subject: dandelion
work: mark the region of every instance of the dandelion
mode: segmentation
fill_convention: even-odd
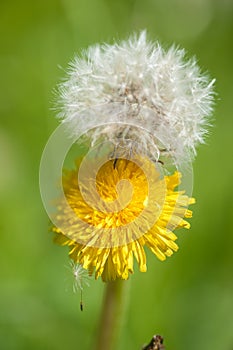
[[[136,258],[141,272],[146,272],[146,258],[144,246],[148,247],[160,260],[164,260],[179,248],[175,242],[177,236],[172,232],[172,228],[178,227],[190,228],[189,223],[183,217],[190,218],[192,214],[186,207],[195,201],[176,189],[180,182],[180,175],[177,171],[173,175],[160,178],[160,173],[151,161],[146,161],[147,172],[153,179],[149,193],[147,178],[142,168],[135,161],[119,158],[114,167],[114,160],[110,160],[101,167],[96,179],[92,178],[88,179],[85,190],[93,206],[85,202],[78,181],[79,164],[76,170],[67,173],[63,180],[65,195],[70,207],[69,211],[65,211],[66,203],[60,202],[57,217],[58,227],[54,227],[53,231],[57,234],[56,243],[70,246],[70,256],[74,261],[82,264],[83,268],[88,269],[91,273],[96,269],[96,278],[102,276],[103,281],[111,281],[117,278],[128,279],[129,273],[133,273],[133,259]],[[115,207],[108,212],[104,206],[97,210],[94,206],[96,199],[93,195],[95,185],[105,203],[112,203],[117,197],[117,185],[123,180],[128,180],[133,188],[133,194],[131,198],[128,182],[124,183],[120,191],[124,194],[125,204],[123,209],[117,211],[117,206],[122,203],[120,197],[115,203]],[[63,234],[59,227],[63,227],[68,234]]]
[[[165,150],[172,152],[172,157],[178,165],[186,160],[188,156],[196,155],[196,147],[205,140],[213,105],[213,88],[214,80],[209,80],[207,75],[202,74],[194,58],[187,60],[185,51],[174,46],[165,51],[158,42],[153,43],[148,40],[144,30],[139,36],[134,35],[127,40],[113,45],[102,44],[91,47],[85,51],[81,57],[77,57],[71,64],[67,81],[60,85],[60,102],[61,110],[59,117],[69,130],[72,135],[77,135],[80,130],[84,130],[97,124],[102,124],[106,126],[98,129],[91,134],[93,145],[99,138],[100,134],[106,139],[111,140],[119,150],[119,137],[130,147],[128,140],[134,141],[133,146],[137,153],[153,157],[159,155],[158,142],[162,144]],[[115,125],[109,123],[126,122],[130,127]]]
[[[133,36],[127,41],[112,45],[97,45],[88,49],[85,53],[71,64],[68,80],[60,86],[60,101],[62,109],[59,115],[70,134],[75,137],[82,130],[88,130],[86,137],[91,148],[98,147],[101,158],[100,145],[109,141],[114,147],[108,150],[108,160],[94,172],[90,169],[95,168],[96,155],[92,157],[83,176],[84,182],[80,181],[79,174],[83,159],[79,157],[76,169],[68,172],[63,176],[64,198],[58,203],[57,213],[54,217],[56,224],[53,228],[57,243],[69,246],[71,258],[85,269],[106,281],[118,279],[127,279],[133,271],[134,259],[138,262],[140,271],[145,272],[147,268],[145,248],[149,248],[160,260],[164,260],[178,250],[174,228],[190,228],[189,223],[183,219],[192,217],[192,213],[187,207],[195,201],[178,188],[182,175],[180,170],[174,170],[174,166],[178,168],[196,153],[196,146],[204,140],[213,102],[213,81],[209,81],[207,76],[202,75],[194,59],[185,61],[185,51],[172,47],[166,51],[157,43],[153,43],[147,40],[146,31],[137,36]],[[172,164],[173,170],[169,168]]]

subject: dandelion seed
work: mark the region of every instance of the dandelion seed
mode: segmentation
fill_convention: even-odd
[[[74,279],[73,286],[73,292],[76,293],[79,291],[80,293],[80,309],[82,312],[84,307],[83,304],[83,292],[84,286],[88,286],[89,288],[89,277],[87,271],[84,269],[83,268],[81,264],[77,263],[76,263],[72,260],[70,260],[70,265]]]

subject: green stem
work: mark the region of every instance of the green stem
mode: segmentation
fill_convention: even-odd
[[[102,312],[100,321],[100,325],[97,340],[96,346],[96,350],[115,350],[121,329],[122,328],[125,314],[125,310],[127,302],[127,296],[126,298],[129,282],[130,281],[124,281],[119,279],[112,282],[108,282],[106,285],[105,293]]]

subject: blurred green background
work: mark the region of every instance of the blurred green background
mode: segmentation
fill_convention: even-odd
[[[96,42],[111,41],[115,38],[125,38],[134,30],[147,29],[151,39],[158,39],[166,46],[174,42],[187,50],[190,56],[195,54],[201,67],[217,79],[216,88],[217,93],[214,126],[205,146],[200,147],[198,156],[194,164],[194,195],[196,199],[191,231],[179,231],[180,251],[162,263],[148,253],[148,271],[145,275],[136,271],[131,280],[131,295],[128,311],[118,349],[138,349],[156,333],[164,335],[167,350],[233,350],[233,166],[232,162],[233,130],[233,0],[60,0],[12,1],[0,0],[0,22],[1,34],[0,57],[1,100],[0,107],[1,118],[0,133],[0,216],[0,279],[0,350],[35,350],[90,349],[96,334],[103,289],[101,281],[91,281],[91,286],[84,291],[85,312],[79,311],[79,295],[72,293],[71,273],[65,267],[68,263],[66,248],[61,248],[53,244],[52,235],[48,233],[48,218],[41,201],[38,180],[40,158],[47,139],[58,124],[53,109],[54,89],[64,76],[68,63],[80,49]]]

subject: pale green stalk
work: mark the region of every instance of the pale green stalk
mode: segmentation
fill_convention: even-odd
[[[111,282],[106,283],[105,292],[100,321],[99,329],[97,337],[97,341],[94,348],[96,350],[116,350],[118,341],[120,335],[121,329],[124,323],[125,317],[125,313],[127,305],[127,296],[129,288],[129,281],[126,281],[118,279],[118,280]]]

